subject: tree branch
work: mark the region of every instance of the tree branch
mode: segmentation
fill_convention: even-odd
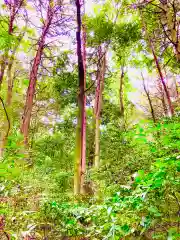
[[[10,121],[5,105],[3,100],[0,96],[0,100],[2,104],[6,117],[8,124],[8,128],[6,134],[6,139],[8,137],[10,130],[11,124],[10,126]]]

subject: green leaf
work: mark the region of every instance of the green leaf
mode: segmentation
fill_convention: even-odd
[[[29,79],[24,79],[23,82],[23,83],[27,88],[29,85]]]

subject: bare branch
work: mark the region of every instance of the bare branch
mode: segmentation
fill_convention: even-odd
[[[10,126],[10,121],[5,105],[3,100],[0,95],[0,100],[2,104],[6,117],[8,124],[8,128],[6,134],[6,139],[8,137],[10,130],[11,124]]]

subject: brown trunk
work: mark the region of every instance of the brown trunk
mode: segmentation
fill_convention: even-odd
[[[150,41],[150,46],[154,59],[158,72],[159,75],[161,80],[162,86],[163,84],[164,92],[165,92],[168,104],[168,111],[171,118],[174,114],[174,110],[170,97],[170,95],[165,82],[161,69],[161,68],[156,55],[154,49],[151,38]]]
[[[83,188],[85,179],[86,163],[86,94],[84,93],[84,103],[83,105],[84,107],[82,115],[83,114],[82,118],[83,118],[82,122],[83,120],[82,128],[83,126],[82,133],[82,140],[81,157],[81,189],[81,193],[83,193]],[[86,86],[86,32],[85,25],[82,26],[83,42],[83,57],[84,75],[84,90],[85,92]]]
[[[28,137],[30,124],[31,116],[33,105],[34,94],[35,94],[37,78],[38,70],[40,63],[43,51],[45,40],[47,34],[53,17],[52,5],[52,1],[50,1],[49,4],[46,21],[44,26],[40,40],[39,39],[38,49],[35,56],[32,68],[30,74],[30,80],[29,85],[27,90],[26,99],[26,103],[24,108],[24,112],[23,114],[21,128],[20,127],[21,132],[24,136],[24,142],[26,146],[28,143]]]
[[[85,135],[84,134],[83,130],[85,130],[85,121],[84,123],[85,117],[85,96],[84,98],[85,92],[85,80],[84,67],[82,54],[81,43],[81,25],[82,27],[81,18],[81,5],[79,0],[76,0],[77,16],[77,31],[76,35],[77,45],[78,67],[79,81],[79,85],[78,106],[78,119],[76,137],[76,146],[75,163],[74,184],[74,194],[79,194],[81,190],[83,187],[81,180],[84,179],[84,175],[82,179],[81,176],[85,174],[82,171],[82,163],[83,163],[85,167],[85,159],[82,159],[83,155],[84,157],[85,155],[82,151],[84,142],[83,141]]]
[[[149,92],[146,87],[144,79],[142,72],[141,74],[143,82],[143,87],[145,92],[148,99],[148,101],[150,108],[152,118],[154,123],[156,123],[156,120],[154,110],[150,96]]]
[[[124,109],[123,94],[123,85],[124,83],[123,82],[125,73],[124,72],[124,67],[122,66],[121,70],[120,83],[119,94],[120,108],[120,113],[123,118],[124,116]]]
[[[100,61],[98,69],[97,78],[97,83],[95,97],[95,105],[94,109],[95,119],[95,150],[94,165],[97,169],[99,167],[100,163],[100,117],[102,105],[102,95],[104,87],[104,78],[106,67],[106,52],[102,53],[102,50],[100,45],[98,52],[99,50],[99,57]]]
[[[14,21],[17,14],[20,8],[22,7],[24,0],[22,0],[18,2],[18,5],[15,1],[12,3],[10,3],[10,9],[9,26],[8,31],[9,35],[12,35],[14,28],[13,30],[14,25]],[[8,60],[8,51],[7,49],[2,57],[2,60],[0,70],[0,89],[2,84],[2,83]]]
[[[12,99],[13,87],[14,76],[13,78],[12,75],[12,69],[14,62],[16,52],[24,35],[25,34],[21,34],[19,38],[18,44],[15,47],[12,53],[8,63],[7,76],[8,82],[7,97],[6,101],[7,111],[9,110],[8,108],[10,107]],[[8,137],[6,133],[2,131],[2,136],[0,142],[1,140],[0,153],[0,157],[3,157],[3,154],[7,140],[7,136]],[[7,125],[5,122],[3,125],[3,130],[5,131],[7,127]],[[11,122],[11,117],[9,117],[9,121]],[[10,129],[9,130],[10,132]]]
[[[13,30],[13,25],[16,13],[16,3],[14,2],[13,6],[10,7],[10,11],[11,9],[10,14],[9,29],[8,30],[9,34],[12,34]]]
[[[174,110],[171,102],[170,95],[165,82],[161,68],[155,52],[152,40],[149,36],[147,31],[146,24],[143,17],[142,9],[140,9],[140,13],[142,22],[145,32],[147,40],[149,44],[149,46],[152,52],[156,66],[161,82],[164,89],[164,93],[165,92],[168,104],[168,112],[170,116],[170,117],[174,115]]]
[[[125,130],[126,126],[125,128],[125,123],[124,108],[124,103],[123,94],[124,78],[125,73],[124,70],[124,66],[122,66],[121,69],[120,83],[119,90],[119,98],[120,110],[120,114],[122,121],[122,126]]]

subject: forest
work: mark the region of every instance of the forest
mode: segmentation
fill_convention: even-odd
[[[0,240],[180,240],[180,90],[180,0],[0,0]]]

